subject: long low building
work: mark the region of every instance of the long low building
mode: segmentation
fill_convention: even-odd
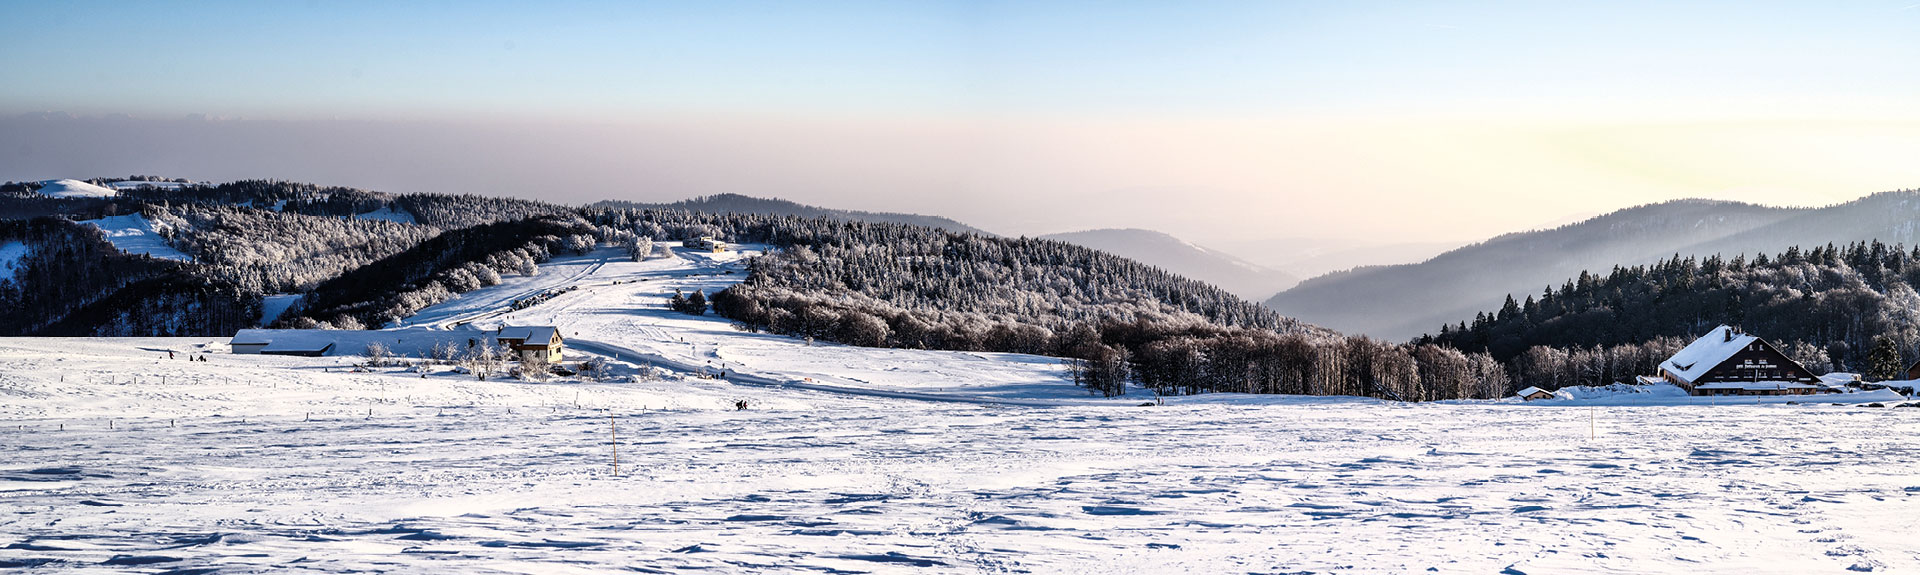
[[[308,330],[242,330],[231,339],[230,346],[234,354],[254,354],[316,357],[326,355],[335,348],[336,342],[329,338],[281,336],[277,337],[267,332],[280,331],[310,331]]]
[[[557,328],[550,326],[506,327],[499,330],[440,330],[424,328],[410,328],[387,330],[328,330],[254,329],[240,330],[229,342],[233,354],[253,354],[310,356],[361,355],[373,344],[379,344],[396,356],[428,357],[434,347],[449,344],[459,350],[470,349],[484,342],[493,342],[511,351],[515,359],[526,359],[537,355],[556,363],[560,360],[563,341]]]
[[[1733,327],[1722,325],[1691,343],[1660,365],[1661,377],[1695,395],[1803,395],[1833,391],[1820,378],[1761,338],[1743,333]]]

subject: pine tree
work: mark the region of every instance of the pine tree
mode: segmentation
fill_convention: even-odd
[[[697,290],[694,294],[687,298],[684,303],[683,312],[694,315],[703,315],[707,312],[708,306],[707,296],[701,291]]]
[[[1903,374],[1904,368],[1902,364],[1898,347],[1893,339],[1883,336],[1875,337],[1873,347],[1867,358],[1868,368],[1866,376],[1869,380],[1883,381],[1904,379]]]

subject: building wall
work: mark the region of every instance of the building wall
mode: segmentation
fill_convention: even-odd
[[[1697,384],[1720,382],[1772,381],[1790,381],[1814,384],[1819,379],[1806,369],[1763,342],[1757,341],[1716,366],[1693,382]]]

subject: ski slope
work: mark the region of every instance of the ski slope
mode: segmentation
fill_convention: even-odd
[[[502,325],[552,325],[560,327],[570,349],[635,359],[684,371],[718,373],[724,370],[732,379],[767,385],[790,385],[852,393],[989,403],[1051,405],[1063,403],[1133,405],[1148,399],[1142,391],[1123,398],[1093,398],[1070,382],[1064,365],[1057,358],[1001,353],[871,349],[737,331],[728,320],[712,315],[694,316],[669,310],[668,303],[675,291],[715,293],[746,277],[745,260],[765,248],[747,244],[724,254],[662,247],[656,257],[637,263],[612,249],[549,261],[536,276],[505,276],[503,283],[469,293],[423,310],[404,324],[459,329],[492,329]],[[576,288],[537,305],[516,311],[507,310],[511,301],[568,287]]]
[[[167,244],[164,238],[159,235],[151,222],[139,214],[126,214],[78,222],[99,228],[115,247],[128,254],[143,254],[156,258],[184,261],[191,261],[191,257]]]

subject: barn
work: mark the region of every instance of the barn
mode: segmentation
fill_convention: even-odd
[[[1516,396],[1528,401],[1551,399],[1555,397],[1552,393],[1537,387],[1529,387],[1516,392]]]
[[[1696,395],[1803,395],[1829,391],[1819,378],[1761,338],[1743,333],[1737,328],[1722,325],[1691,343],[1660,365],[1662,378]]]

